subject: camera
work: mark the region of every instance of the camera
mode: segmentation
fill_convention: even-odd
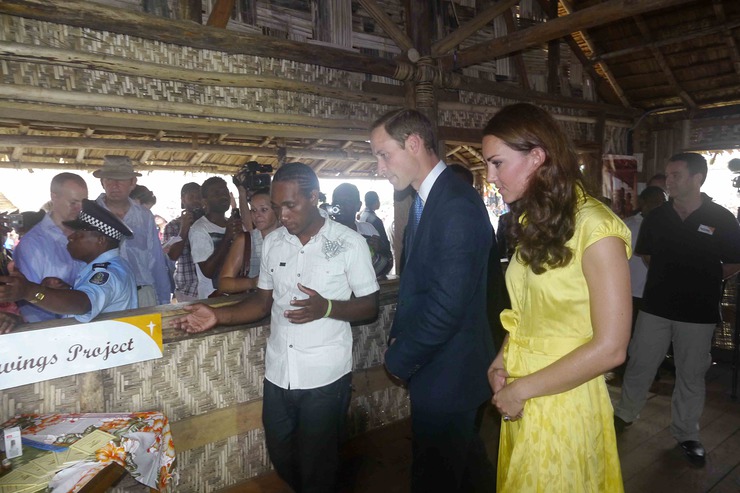
[[[342,210],[340,205],[334,205],[328,204],[324,207],[328,215],[334,220],[337,216],[341,214]]]
[[[18,229],[23,227],[23,215],[20,213],[11,213],[13,214],[0,215],[0,224],[4,227],[8,229],[14,229],[17,231]]]
[[[248,190],[256,190],[262,188],[266,188],[270,186],[272,166],[268,165],[262,165],[255,161],[249,161],[232,177],[233,183],[237,186],[241,186]]]

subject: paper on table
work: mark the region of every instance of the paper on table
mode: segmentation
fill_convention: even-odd
[[[73,449],[84,454],[91,455],[95,453],[99,449],[105,446],[109,442],[115,438],[114,436],[101,430],[96,429],[71,445],[71,449]]]
[[[38,481],[36,477],[23,471],[22,469],[15,469],[0,478],[0,485],[5,486],[30,486],[38,484]]]

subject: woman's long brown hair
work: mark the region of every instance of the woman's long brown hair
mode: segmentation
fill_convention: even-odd
[[[538,147],[543,150],[546,157],[544,161],[531,175],[526,190],[521,198],[509,206],[514,216],[507,231],[507,240],[518,247],[517,257],[539,275],[548,269],[565,266],[571,261],[573,253],[565,244],[573,236],[575,229],[575,219],[578,196],[577,189],[582,187],[576,152],[568,136],[551,115],[539,107],[524,102],[504,107],[489,121],[483,131],[483,136],[494,135],[514,150],[527,153]],[[523,213],[525,221],[519,221]]]

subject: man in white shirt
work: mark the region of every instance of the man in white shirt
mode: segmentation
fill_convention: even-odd
[[[192,258],[196,267],[198,299],[205,299],[214,293],[219,275],[233,239],[237,231],[241,231],[241,219],[237,217],[227,218],[225,214],[230,207],[231,199],[226,182],[221,177],[211,177],[204,181],[201,187],[201,192],[206,209],[206,215],[194,222],[189,233],[189,239]]]
[[[44,278],[51,277],[58,278],[70,285],[74,284],[78,274],[85,266],[85,262],[73,259],[67,249],[68,237],[74,231],[62,223],[77,218],[82,206],[82,200],[88,197],[87,185],[83,178],[76,174],[66,172],[56,175],[50,183],[51,209],[38,224],[29,230],[15,249],[15,268],[23,274],[27,280],[33,283],[40,283]],[[20,309],[25,321],[31,323],[60,318],[60,316],[31,303],[21,302]]]
[[[657,186],[649,186],[640,193],[638,200],[640,208],[639,212],[623,220],[630,230],[632,237],[632,249],[634,250],[642,222],[649,212],[661,205],[666,201],[666,195],[663,189]],[[633,305],[633,321],[632,325],[633,331],[639,310],[642,309],[642,298],[648,269],[643,258],[637,255],[633,255],[629,260]]]
[[[247,323],[271,315],[271,330],[266,349],[263,409],[263,421],[268,452],[277,472],[296,492],[335,492],[339,443],[351,396],[352,340],[350,322],[373,319],[378,311],[378,287],[365,240],[358,234],[323,216],[318,209],[319,182],[311,168],[299,162],[282,165],[274,176],[271,193],[272,203],[283,226],[265,238],[257,293],[236,304],[216,309],[200,304],[186,307],[190,314],[172,322],[173,327],[193,333],[208,330],[217,325]]]
[[[97,203],[111,212],[126,224],[133,232],[133,237],[125,239],[121,244],[120,255],[131,265],[136,281],[139,307],[146,307],[170,303],[171,286],[166,258],[159,239],[159,231],[150,210],[134,202],[129,196],[141,174],[134,171],[132,161],[126,156],[104,156],[103,166],[92,175],[100,179],[104,192],[96,199]]]

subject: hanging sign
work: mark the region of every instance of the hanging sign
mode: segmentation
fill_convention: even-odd
[[[162,337],[161,314],[149,314],[140,316],[1,335],[0,340],[0,390],[66,376],[119,366],[162,357]]]

